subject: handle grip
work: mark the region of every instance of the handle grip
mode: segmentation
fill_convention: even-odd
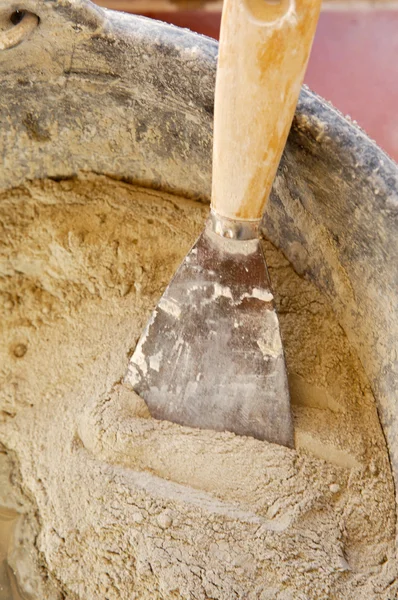
[[[221,28],[215,100],[213,159],[212,206],[216,213],[227,218],[243,220],[256,220],[261,218],[275,176],[291,125],[309,56],[322,0],[224,0],[224,4]]]

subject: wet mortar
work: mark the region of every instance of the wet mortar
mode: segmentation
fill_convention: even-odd
[[[151,419],[144,404],[122,381],[132,351],[149,314],[178,265],[202,228],[208,206],[95,175],[69,181],[36,181],[1,194],[0,275],[1,347],[0,437],[4,459],[2,504],[4,511],[1,560],[8,576],[28,599],[151,598],[277,599],[368,598],[394,599],[398,591],[394,555],[395,503],[387,452],[369,384],[358,359],[324,297],[307,281],[297,275],[280,252],[265,240],[264,246],[277,302],[289,373],[296,433],[296,451],[226,433],[199,431]]]

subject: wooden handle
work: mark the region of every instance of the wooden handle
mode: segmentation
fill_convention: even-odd
[[[212,208],[220,215],[234,219],[253,220],[261,218],[280,160],[290,128],[305,72],[320,10],[321,0],[225,0],[221,28],[215,100],[213,163]]]

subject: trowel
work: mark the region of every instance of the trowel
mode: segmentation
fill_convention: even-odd
[[[126,380],[145,401],[153,417],[192,427],[233,432],[293,448],[293,430],[286,367],[278,320],[266,265],[259,236],[261,220],[293,118],[319,15],[321,0],[225,0],[222,18],[215,97],[212,194],[210,214],[203,232],[179,268],[157,305],[137,345],[129,364]]]

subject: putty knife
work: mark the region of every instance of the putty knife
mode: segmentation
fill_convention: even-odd
[[[293,447],[293,430],[285,362],[278,321],[264,257],[259,239],[259,226],[291,124],[303,79],[320,9],[320,0],[225,0],[222,19],[215,100],[212,198],[210,215],[203,232],[185,259],[161,298],[151,317],[130,361],[126,380],[146,402],[153,417],[172,421],[187,426],[233,432]]]

